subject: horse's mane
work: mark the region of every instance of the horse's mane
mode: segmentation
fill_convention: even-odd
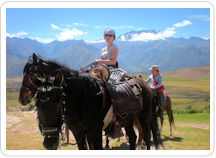
[[[66,76],[71,78],[72,79],[76,79],[85,80],[85,82],[88,82],[91,87],[94,88],[98,88],[99,85],[96,79],[94,78],[88,73],[78,72],[80,71],[69,68],[66,66],[54,60],[47,60],[47,63],[50,64],[54,65],[55,67],[59,67],[59,71],[60,69],[62,73]]]
[[[98,89],[98,88],[100,85],[95,78],[94,78],[88,73],[84,73],[77,70],[72,69],[67,66],[64,64],[57,62],[59,61],[53,60],[48,60],[44,59],[39,55],[37,55],[37,58],[38,62],[44,62],[54,69],[56,70],[60,70],[63,74],[66,80],[67,79],[69,81],[75,79],[81,80],[86,83],[88,83],[89,86],[94,89]],[[33,56],[30,56],[27,62],[26,66],[29,65],[33,64]]]

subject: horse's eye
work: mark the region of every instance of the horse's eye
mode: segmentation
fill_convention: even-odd
[[[40,85],[41,83],[41,81],[37,79],[37,75],[30,75],[30,79],[33,84],[36,85]]]

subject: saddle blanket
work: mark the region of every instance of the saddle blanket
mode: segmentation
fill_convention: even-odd
[[[112,100],[112,103],[114,110],[115,113],[122,116],[123,115],[130,113],[132,113],[138,111],[142,109],[142,105],[140,103],[139,98],[141,91],[141,87],[140,87],[134,82],[126,81],[126,80],[121,82],[115,83],[106,82],[106,86],[108,90]]]

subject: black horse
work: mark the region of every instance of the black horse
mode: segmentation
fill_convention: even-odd
[[[106,113],[109,109],[103,107],[103,94],[99,92],[101,92],[101,87],[99,83],[93,78],[88,74],[84,74],[74,70],[71,70],[55,62],[45,61],[33,54],[32,59],[26,65],[24,69],[24,73],[22,86],[20,92],[19,101],[24,105],[29,103],[43,83],[46,78],[54,78],[52,83],[51,88],[56,87],[63,88],[63,93],[61,90],[61,98],[64,97],[64,114],[66,123],[70,129],[73,133],[77,142],[79,149],[102,149],[102,134],[103,120]],[[152,103],[153,97],[150,88],[141,81],[137,79],[137,83],[142,87],[143,107],[143,110],[135,114],[131,114],[124,118],[117,118],[121,126],[125,128],[126,132],[129,137],[130,149],[135,149],[136,136],[133,127],[133,123],[135,119],[138,119],[142,127],[143,131],[144,138],[147,148],[150,149],[150,125],[152,118]],[[54,145],[50,145],[50,142],[54,142],[56,144],[57,139],[49,136],[50,135],[45,135],[45,139],[49,140],[49,147],[53,149],[58,148]],[[63,105],[57,102],[49,102],[55,107],[61,105]],[[53,113],[53,111],[61,111],[60,108],[53,108],[48,112]],[[56,75],[51,74],[54,72],[59,72],[54,74]]]

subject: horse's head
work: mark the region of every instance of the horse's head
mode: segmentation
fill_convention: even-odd
[[[62,75],[60,71],[55,71],[57,72],[52,73],[52,76],[46,76],[46,81],[42,83],[41,87],[38,90],[36,97],[36,102],[35,106],[37,107],[38,120],[39,128],[41,133],[44,137],[44,141],[43,144],[46,149],[51,150],[56,150],[59,144],[59,133],[61,132],[61,128],[63,123],[64,108],[65,100],[64,101],[65,94],[63,90],[62,83],[62,79],[63,81]]]
[[[23,74],[23,78],[22,85],[20,91],[19,98],[19,102],[23,105],[25,105],[31,102],[32,99],[35,95],[39,86],[45,81],[45,76],[50,73],[54,70],[56,69],[56,67],[49,63],[49,62],[38,57],[37,56],[37,55],[33,53],[33,54],[29,59],[24,68]]]
[[[37,94],[36,99],[36,103],[38,118],[38,122],[39,128],[41,133],[44,137],[43,145],[46,149],[51,150],[56,150],[59,144],[59,133],[61,132],[61,128],[63,123],[63,107],[64,103],[62,94],[63,94],[61,89],[59,88],[55,88],[48,91],[39,91]]]

